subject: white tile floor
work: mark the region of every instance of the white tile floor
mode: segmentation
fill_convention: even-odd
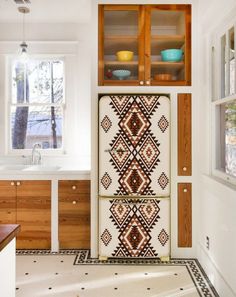
[[[75,259],[75,255],[17,255],[17,270],[16,297],[47,297],[51,296],[56,297],[135,297],[156,297],[173,296],[171,297],[186,296],[190,297],[199,296],[215,296],[213,295],[200,295],[195,286],[186,266],[172,265],[73,265]]]

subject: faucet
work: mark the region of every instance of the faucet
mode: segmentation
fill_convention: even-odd
[[[34,165],[40,165],[41,163],[41,155],[39,150],[36,149],[41,148],[41,144],[37,143],[35,143],[32,148],[31,159],[31,164]]]

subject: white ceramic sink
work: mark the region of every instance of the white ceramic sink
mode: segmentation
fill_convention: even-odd
[[[27,168],[28,167],[27,165],[15,164],[8,164],[6,165],[0,165],[0,170],[4,170],[2,171],[7,170],[5,171],[12,170],[23,170]]]
[[[9,164],[3,165],[5,164],[1,165],[0,166],[0,171],[57,171],[62,168],[58,166],[36,165],[29,165],[13,164]]]
[[[31,166],[26,166],[28,167],[22,169],[25,171],[56,171],[60,169],[62,167],[58,166],[54,166],[40,165],[29,165]]]

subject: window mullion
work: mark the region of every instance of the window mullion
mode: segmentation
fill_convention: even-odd
[[[234,93],[236,93],[236,52],[234,54],[235,63],[234,61]],[[233,27],[234,29],[234,50],[235,52],[236,50],[236,29],[235,31],[236,27],[236,22]]]
[[[226,75],[225,90],[225,97],[228,96],[229,96],[230,92],[230,44],[229,31],[228,29],[226,36],[226,54],[225,52],[226,60],[226,70],[225,77]]]

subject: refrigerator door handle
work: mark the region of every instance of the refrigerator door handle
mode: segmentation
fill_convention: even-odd
[[[128,152],[127,150],[117,149],[105,149],[104,152],[110,152],[108,153],[113,152],[121,153]]]

